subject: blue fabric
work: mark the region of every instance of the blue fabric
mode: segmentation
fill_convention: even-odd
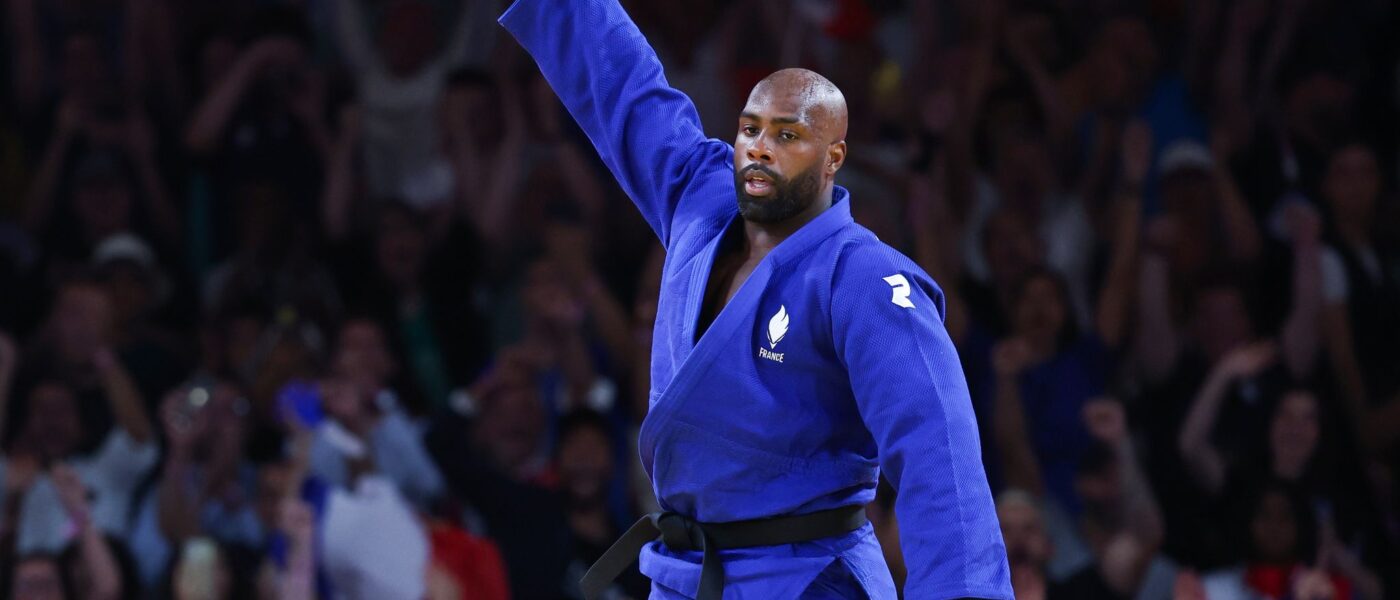
[[[837,187],[832,207],[794,233],[764,258],[696,344],[695,333],[704,290],[722,233],[738,223],[731,145],[704,137],[693,103],[666,83],[659,59],[616,0],[518,0],[500,21],[521,42],[667,249],[653,341],[651,406],[639,438],[641,457],[662,507],[710,523],[804,513],[872,501],[881,470],[896,488],[903,550],[909,567],[907,598],[1012,598],[1005,552],[981,461],[975,420],[956,352],[943,326],[943,293],[918,266],[852,221],[847,190]],[[723,551],[727,598],[797,598],[835,559],[843,560],[871,598],[896,597],[874,533],[868,528],[816,542]],[[674,551],[654,542],[641,555],[641,571],[655,581],[653,597],[684,597],[698,588],[700,554]],[[912,308],[897,304],[904,292]],[[899,287],[884,278],[902,276]]]
[[[833,561],[802,593],[800,600],[825,600],[837,598],[852,600],[861,600],[869,597],[850,568],[840,561]]]

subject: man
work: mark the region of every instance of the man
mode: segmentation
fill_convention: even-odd
[[[846,106],[840,91],[816,73],[795,68],[776,72],[755,87],[741,116],[735,146],[705,138],[691,100],[667,85],[658,58],[616,0],[518,0],[500,19],[527,50],[667,249],[654,335],[650,405],[638,445],[664,513],[639,521],[582,581],[585,594],[592,597],[641,550],[641,571],[653,580],[652,598],[896,598],[878,543],[860,508],[873,499],[880,472],[896,487],[902,549],[910,567],[905,593],[910,598],[1012,598],[1005,553],[982,464],[973,413],[955,350],[944,328],[942,292],[921,269],[851,220],[849,192],[833,183],[846,157]]]

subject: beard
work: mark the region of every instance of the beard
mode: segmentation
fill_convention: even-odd
[[[819,163],[807,170],[799,173],[791,179],[784,178],[760,165],[751,165],[735,173],[735,182],[739,212],[744,219],[751,222],[766,224],[782,222],[797,215],[812,205],[818,194],[821,164]],[[745,190],[744,177],[752,171],[759,171],[771,178],[773,191],[768,197],[762,198],[749,195]]]

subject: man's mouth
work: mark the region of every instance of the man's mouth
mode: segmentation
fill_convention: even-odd
[[[766,174],[760,171],[754,170],[747,173],[743,176],[745,192],[751,196],[766,196],[772,194],[776,188],[773,179]]]

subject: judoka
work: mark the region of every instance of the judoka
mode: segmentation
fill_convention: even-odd
[[[668,251],[655,323],[649,410],[640,434],[640,454],[664,512],[640,520],[601,558],[581,583],[586,596],[595,597],[640,554],[640,570],[653,580],[652,598],[896,598],[896,591],[862,507],[873,499],[881,472],[896,488],[901,545],[909,570],[905,593],[909,599],[1012,598],[1006,556],[984,470],[966,381],[943,321],[943,293],[917,265],[852,221],[849,192],[833,182],[847,155],[845,101],[838,88],[816,73],[798,69],[779,70],[754,88],[739,119],[735,144],[705,138],[693,102],[667,84],[658,57],[616,0],[517,0],[499,20],[525,48]]]

